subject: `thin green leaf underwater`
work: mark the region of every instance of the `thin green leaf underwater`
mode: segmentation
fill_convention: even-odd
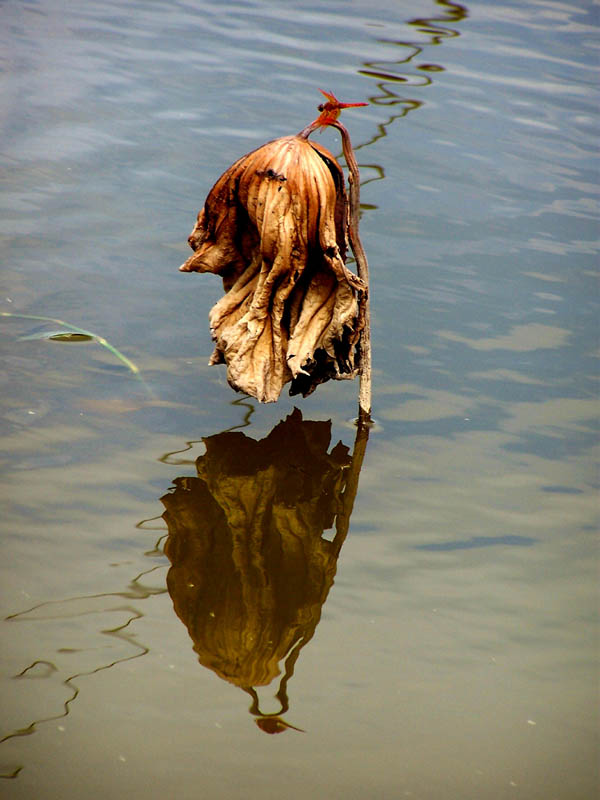
[[[40,315],[28,315],[2,311],[0,316],[21,319],[26,319],[52,323],[62,326],[65,330],[42,332],[19,337],[19,341],[45,340],[74,343],[88,341],[94,341],[104,347],[127,367],[143,384],[146,390],[151,394],[153,394],[143,379],[137,365],[104,338],[90,331],[62,320]]]

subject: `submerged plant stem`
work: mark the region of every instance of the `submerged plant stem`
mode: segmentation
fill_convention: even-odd
[[[90,337],[95,341],[108,350],[130,370],[144,385],[147,391],[152,394],[150,389],[142,378],[140,371],[137,365],[112,345],[104,338],[92,332],[59,319],[38,315],[28,315],[2,311],[0,316],[41,321],[54,323],[62,326],[74,332]]]

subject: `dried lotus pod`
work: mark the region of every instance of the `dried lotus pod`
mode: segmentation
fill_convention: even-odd
[[[345,266],[348,224],[348,203],[342,169],[330,151],[300,135],[278,138],[241,157],[214,183],[188,241],[195,253],[179,268],[185,272],[212,272],[222,277],[225,294],[209,312],[211,332],[216,344],[210,364],[226,363],[229,385],[264,402],[277,401],[284,385],[291,381],[290,394],[310,394],[319,384],[330,379],[354,378],[360,368],[359,341],[365,320],[366,284]]]

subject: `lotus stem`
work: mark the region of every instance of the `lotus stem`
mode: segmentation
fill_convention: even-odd
[[[364,327],[361,333],[360,342],[360,356],[359,415],[358,422],[359,426],[372,423],[371,416],[372,401],[370,312],[369,289],[369,269],[367,257],[359,235],[360,199],[360,175],[358,165],[354,153],[349,133],[345,126],[337,120],[332,120],[328,124],[338,129],[342,136],[342,144],[344,156],[349,170],[348,182],[349,186],[349,218],[348,229],[350,244],[356,260],[358,277],[362,280],[366,287],[364,311]],[[321,126],[314,122],[303,129],[298,135],[303,138],[307,138],[315,130]]]

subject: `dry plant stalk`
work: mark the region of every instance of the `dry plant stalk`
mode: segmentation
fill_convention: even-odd
[[[211,332],[216,344],[210,364],[226,363],[229,385],[264,402],[276,402],[285,383],[291,382],[290,394],[309,395],[322,381],[354,378],[369,363],[369,347],[365,348],[367,304],[367,281],[351,272],[345,265],[349,239],[360,267],[358,252],[358,182],[348,158],[347,148],[354,159],[347,131],[333,116],[324,122],[317,120],[297,135],[276,139],[241,157],[219,179],[209,193],[188,241],[195,253],[179,268],[185,272],[212,272],[222,277],[225,295],[209,312]],[[342,132],[346,159],[350,168],[350,204],[347,197],[343,171],[333,155],[325,148],[307,140],[311,132],[323,124],[332,124]],[[366,397],[361,384],[361,410],[370,413],[370,389]]]

